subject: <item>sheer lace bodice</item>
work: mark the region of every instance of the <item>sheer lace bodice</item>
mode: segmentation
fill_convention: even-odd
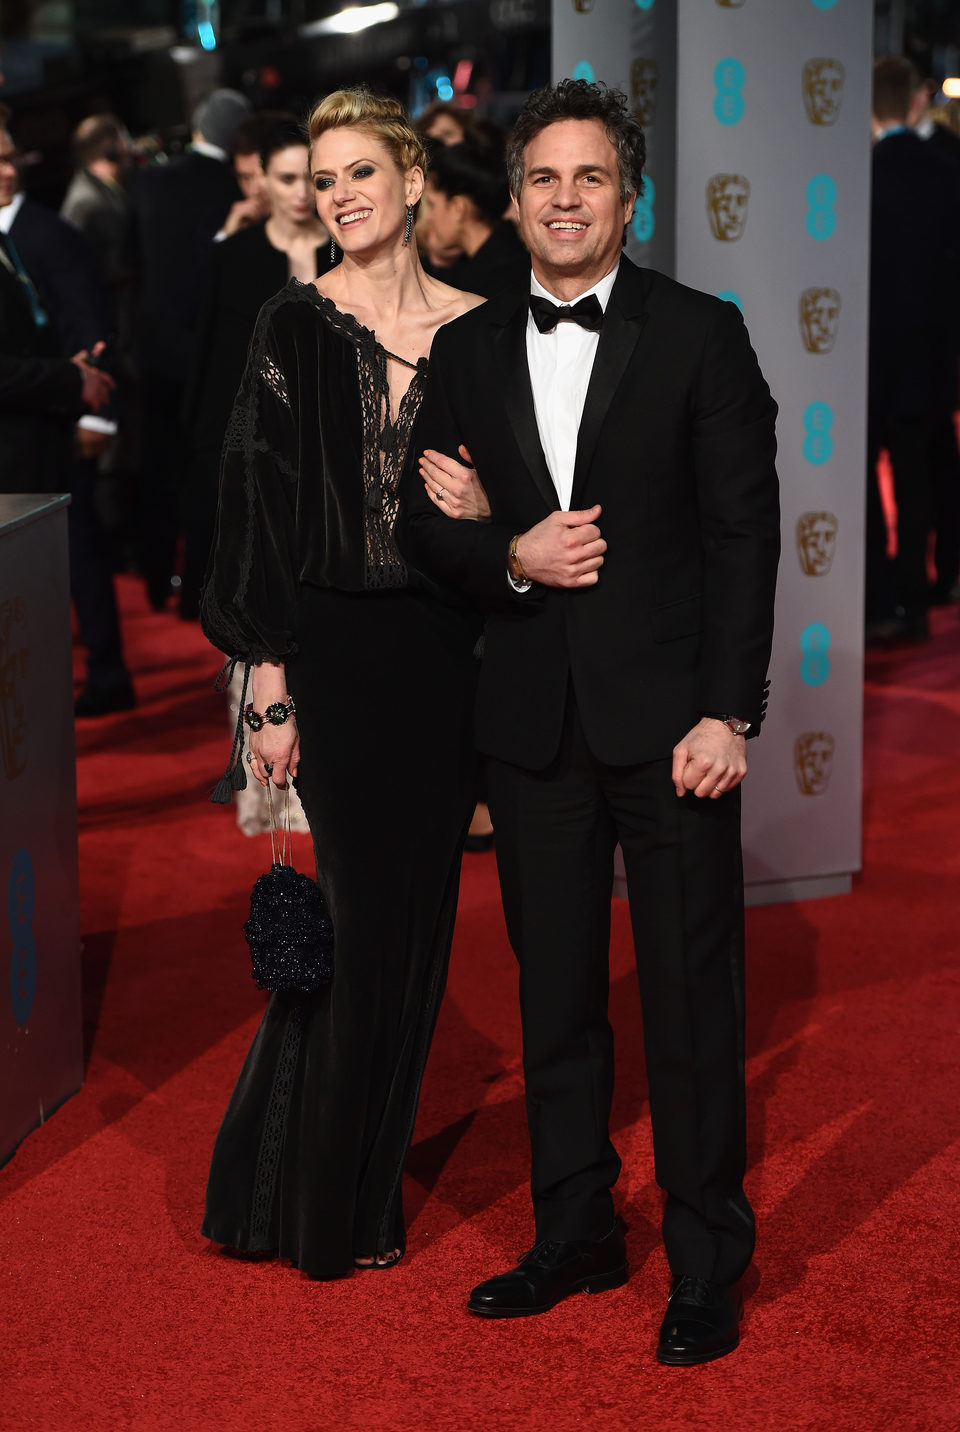
[[[413,427],[420,407],[428,365],[425,358],[414,364],[383,348],[372,331],[362,326],[353,315],[340,311],[330,299],[318,294],[313,284],[302,286],[313,291],[320,313],[333,330],[342,336],[355,349],[363,426],[363,456],[362,471],[365,515],[366,585],[368,589],[397,587],[406,584],[406,567],[394,543],[393,534],[399,503],[399,484]],[[414,372],[398,406],[396,418],[391,418],[391,396],[386,363],[391,359]]]
[[[393,535],[399,504],[400,479],[424,390],[428,362],[409,363],[386,351],[374,334],[310,285],[294,279],[262,308],[224,443],[218,525],[202,607],[203,630],[222,651],[252,661],[283,661],[296,653],[296,609],[301,583],[369,594],[422,584],[401,559]],[[392,417],[387,367],[392,359],[412,370],[411,380]]]

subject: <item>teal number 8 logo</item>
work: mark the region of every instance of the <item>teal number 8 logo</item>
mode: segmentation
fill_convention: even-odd
[[[713,108],[716,119],[723,125],[734,125],[740,121],[744,112],[744,99],[741,92],[745,79],[745,71],[743,65],[735,58],[729,57],[720,61],[715,68],[713,77],[717,91]]]
[[[829,404],[819,401],[810,404],[803,413],[803,423],[806,436],[803,445],[803,454],[807,461],[815,465],[820,465],[829,460],[833,451],[833,442],[831,434],[834,418],[833,411]]]
[[[833,178],[825,173],[812,177],[806,188],[806,197],[808,205],[806,228],[811,237],[817,240],[825,240],[832,236],[836,227],[836,214],[834,208],[837,197],[837,187]]]
[[[641,243],[649,242],[655,231],[656,224],[654,210],[656,191],[654,181],[648,176],[644,176],[643,183],[643,194],[636,200],[632,222],[632,231],[635,239]]]
[[[828,651],[831,644],[831,633],[823,623],[810,623],[801,634],[800,645],[803,655],[801,663],[801,679],[810,686],[819,686],[829,678],[831,667]]]

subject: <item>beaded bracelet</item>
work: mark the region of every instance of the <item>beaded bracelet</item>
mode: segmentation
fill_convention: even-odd
[[[278,726],[285,724],[289,717],[295,714],[295,705],[293,699],[288,696],[285,701],[271,703],[262,714],[254,710],[252,703],[248,703],[244,712],[244,719],[252,732],[259,732],[266,723]]]

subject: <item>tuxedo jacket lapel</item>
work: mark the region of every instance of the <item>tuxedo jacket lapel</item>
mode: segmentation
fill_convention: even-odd
[[[494,351],[499,361],[504,401],[513,432],[529,472],[549,509],[556,510],[559,506],[558,496],[541,445],[526,354],[527,295],[525,291],[522,303],[498,301],[491,302],[491,317],[494,323]]]
[[[644,275],[624,258],[606,310],[579,428],[571,501],[571,509],[577,509],[599,436],[612,400],[641,336],[646,323]]]

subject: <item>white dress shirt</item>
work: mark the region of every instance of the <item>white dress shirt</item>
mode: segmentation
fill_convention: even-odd
[[[561,510],[570,509],[579,427],[600,335],[567,320],[560,322],[552,332],[540,334],[532,315],[527,313],[526,350],[538,430],[547,465],[558,494]],[[544,288],[531,274],[531,294],[541,296],[556,304],[574,303],[594,293],[605,312],[620,264],[597,284],[572,300],[561,300]]]
[[[8,204],[0,209],[0,233],[9,234],[13,223],[24,201],[24,195],[22,191],[15,194]]]

